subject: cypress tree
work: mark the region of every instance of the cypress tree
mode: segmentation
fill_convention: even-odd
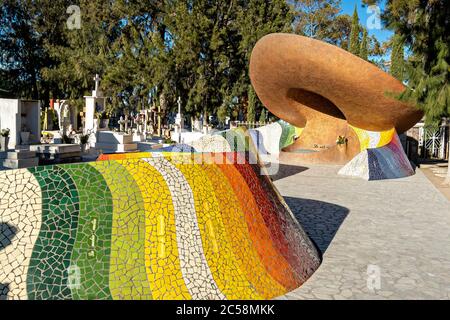
[[[253,85],[249,85],[248,90],[248,98],[247,117],[247,121],[250,122],[255,122],[256,120],[256,98],[257,100],[256,94],[252,86]]]
[[[361,43],[359,55],[360,57],[361,58],[367,61],[368,61],[369,47],[369,41],[367,31],[364,27],[363,31],[363,35]]]
[[[266,109],[264,107],[261,111],[261,112],[259,120],[260,123],[265,123],[267,119]]]
[[[350,35],[349,48],[349,52],[350,52],[355,55],[359,56],[361,44],[360,43],[360,27],[359,18],[357,10],[357,8],[355,5],[355,9],[353,14],[351,30]]]

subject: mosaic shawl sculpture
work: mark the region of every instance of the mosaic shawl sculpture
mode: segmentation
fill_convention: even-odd
[[[103,156],[103,161],[79,164],[58,165],[0,172],[0,298],[15,299],[268,299],[282,295],[302,285],[320,265],[320,258],[316,249],[273,186],[269,178],[260,174],[261,166],[250,163],[237,153],[224,153],[220,155],[169,153],[153,154],[136,154]]]
[[[178,145],[170,149],[180,152],[228,152],[233,151],[246,152],[250,151],[258,154],[261,160],[275,161],[286,160],[286,152],[282,151],[302,138],[303,128],[297,128],[282,120],[256,129],[236,128],[203,137],[190,146]],[[338,174],[358,177],[368,180],[393,179],[413,175],[414,171],[405,153],[397,135],[395,129],[379,132],[373,132],[349,126],[349,130],[357,137],[352,142],[360,147],[359,153],[340,170]],[[338,146],[332,150],[346,152],[346,145],[341,151]],[[331,149],[320,153],[330,154]],[[301,157],[305,153],[297,154]]]
[[[349,164],[340,173],[372,179],[394,178],[410,175],[414,172],[398,140],[397,134],[406,131],[421,119],[422,113],[415,107],[397,100],[394,96],[404,90],[403,84],[371,63],[365,61],[338,47],[313,39],[291,34],[270,34],[259,40],[252,52],[250,63],[250,76],[252,84],[260,100],[273,114],[299,128],[303,128],[301,136],[294,144],[284,148],[280,155],[280,161],[307,163],[322,163]],[[342,143],[337,143],[341,136]],[[372,150],[380,147],[383,150]]]

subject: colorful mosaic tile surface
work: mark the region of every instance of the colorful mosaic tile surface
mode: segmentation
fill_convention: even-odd
[[[352,126],[349,127],[354,130],[358,137],[360,144],[360,150],[363,151],[369,149],[380,148],[389,144],[394,138],[396,134],[396,130],[393,128],[389,130],[380,132],[369,131],[365,130]]]
[[[382,147],[370,148],[364,150],[342,168],[338,174],[357,177],[367,180],[376,180],[400,178],[414,175],[414,170],[404,151],[398,136],[395,131],[390,142]]]
[[[244,155],[236,153],[206,154],[176,153],[134,154],[103,156],[101,160],[93,163],[50,166],[0,172],[0,298],[15,299],[268,299],[282,295],[302,285],[320,265],[320,258],[316,249],[267,177],[260,175],[260,166],[249,164]]]
[[[212,135],[208,135],[192,143],[191,146],[198,152],[246,152],[250,151],[262,155],[272,154],[277,155],[281,149],[290,145],[301,135],[303,129],[295,127],[284,121],[280,121],[255,129],[246,129],[241,127],[216,133]]]
[[[358,138],[361,152],[340,170],[339,174],[358,177],[368,180],[376,180],[406,177],[415,173],[400,143],[395,129],[378,132],[369,131],[351,126]],[[284,121],[280,121],[255,129],[248,129],[240,128],[224,131],[214,135],[208,135],[191,144],[196,152],[228,152],[232,151],[245,152],[259,156],[259,162],[276,162],[280,150],[294,143],[295,139],[301,136],[303,129],[295,127]],[[258,162],[257,159],[251,163]]]

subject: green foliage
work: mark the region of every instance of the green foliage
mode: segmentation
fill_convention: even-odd
[[[359,18],[357,10],[357,8],[355,5],[354,15],[353,13],[350,37],[350,38],[348,51],[355,55],[360,55],[360,50],[361,46],[360,41],[360,31],[361,31],[360,27]]]
[[[386,9],[382,17],[386,26],[401,37],[411,53],[405,65],[407,88],[399,98],[405,101],[409,101],[416,105],[425,112],[427,124],[435,125],[441,121],[442,117],[450,117],[450,89],[449,85],[450,43],[450,23],[448,18],[450,14],[450,7],[447,0],[424,1],[392,0],[387,3]],[[363,0],[367,4],[373,4],[379,2],[374,0]]]
[[[248,87],[250,83],[248,67],[252,50],[258,40],[268,34],[276,32],[292,32],[292,24],[294,17],[290,8],[285,0],[274,0],[270,1],[262,0],[240,0],[234,27],[237,33],[235,38],[230,38],[231,42],[227,44],[237,54],[230,69],[230,90],[228,90],[224,101],[232,101],[233,97],[239,97],[239,104],[247,100],[248,94]],[[255,112],[257,113],[264,107],[256,96],[255,105]]]
[[[259,120],[260,123],[265,123],[267,120],[267,113],[266,109],[262,109],[261,112]]]
[[[19,97],[36,98],[38,97],[37,79],[39,70],[42,65],[42,58],[43,54],[40,50],[42,46],[41,40],[28,23],[31,19],[30,7],[26,0],[22,4],[17,1],[9,1],[5,0],[1,1],[0,12],[0,66],[2,82],[0,88],[2,94]],[[10,91],[15,88],[14,92]]]
[[[390,73],[396,78],[401,81],[405,81],[404,68],[405,64],[404,51],[404,43],[401,37],[397,34],[393,36],[392,43],[391,60]]]
[[[249,85],[248,90],[248,97],[247,116],[247,121],[250,122],[255,122],[256,120],[256,102],[257,98],[256,93],[253,88],[252,85]]]
[[[101,88],[108,98],[107,111],[124,114],[158,105],[164,100],[168,112],[174,111],[178,96],[185,102],[183,113],[196,118],[202,115],[218,115],[219,111],[236,118],[239,112],[244,113],[249,99],[254,99],[247,113],[252,118],[261,113],[263,107],[258,98],[247,91],[250,84],[248,65],[253,47],[260,38],[267,34],[275,32],[291,32],[294,26],[297,32],[347,48],[350,36],[351,17],[339,14],[341,0],[299,0],[295,1],[277,0],[194,0],[147,0],[137,1],[115,0],[110,1],[88,0],[41,0],[38,5],[33,0],[0,0],[0,96],[13,96],[40,99],[44,108],[48,107],[50,98],[66,99],[80,110],[84,104],[83,96],[90,94],[94,84],[93,77],[97,72],[102,77]],[[68,16],[65,9],[76,3],[81,9],[81,29],[69,29],[66,23]]]
[[[361,44],[359,54],[360,58],[361,58],[367,61],[368,59],[369,49],[369,45],[368,40],[369,42],[367,31],[366,29],[363,29],[363,36],[361,42]]]
[[[217,111],[217,116],[218,120],[222,126],[224,124],[228,115],[228,110],[226,106],[224,105],[221,105]]]
[[[337,24],[334,23],[339,16],[341,0],[293,0],[288,2],[293,6],[295,19],[294,22],[294,31],[298,34],[313,38],[332,42],[336,37],[336,32],[335,34]]]

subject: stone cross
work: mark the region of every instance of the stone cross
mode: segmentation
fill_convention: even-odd
[[[128,125],[129,119],[128,121],[128,116],[129,115],[125,114],[125,125],[124,123],[125,126],[124,131],[127,132],[128,130]]]
[[[119,132],[124,132],[125,130],[125,121],[121,115],[119,122],[118,120],[118,122],[120,126]]]
[[[97,92],[99,88],[99,83],[101,79],[97,73],[95,77],[94,76],[95,86],[95,91]]]

